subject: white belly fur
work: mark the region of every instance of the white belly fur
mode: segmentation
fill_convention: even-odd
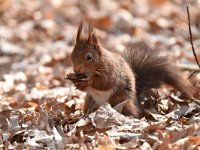
[[[88,93],[92,96],[96,103],[100,105],[104,103],[104,102],[108,102],[108,101],[110,97],[113,93],[113,89],[107,91],[103,91],[97,90],[93,88],[89,87],[87,90]]]

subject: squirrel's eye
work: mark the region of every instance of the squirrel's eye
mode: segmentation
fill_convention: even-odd
[[[86,60],[90,61],[91,60],[93,59],[93,55],[91,53],[87,53],[86,56]]]

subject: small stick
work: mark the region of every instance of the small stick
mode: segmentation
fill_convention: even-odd
[[[190,37],[190,41],[193,53],[194,56],[197,64],[200,69],[200,64],[197,58],[197,57],[193,43],[193,41],[191,27],[190,17],[189,10],[188,6],[187,5],[187,9],[188,21],[188,25]],[[195,71],[187,78],[189,78],[194,74],[197,72],[198,72],[200,71]]]

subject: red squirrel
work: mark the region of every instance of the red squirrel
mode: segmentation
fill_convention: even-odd
[[[100,43],[92,28],[89,26],[89,32],[87,37],[82,35],[83,23],[81,23],[78,29],[76,40],[76,43],[72,52],[71,57],[74,73],[67,74],[67,78],[73,82],[77,89],[87,92],[84,105],[84,113],[92,112],[92,111],[105,102],[109,103],[113,107],[125,101],[126,102],[122,109],[121,113],[125,115],[131,115],[137,118],[142,117],[143,113],[143,109],[141,105],[139,97],[143,90],[149,89],[157,87],[162,83],[166,83],[172,86],[181,92],[190,99],[192,97],[191,92],[191,87],[189,83],[184,81],[180,73],[174,65],[162,51],[154,49],[149,48],[146,46],[142,46],[127,50],[122,54],[110,51],[104,48]]]

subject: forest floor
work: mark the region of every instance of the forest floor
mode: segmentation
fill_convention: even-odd
[[[191,21],[191,28],[197,57],[200,61],[200,1],[168,0],[121,0],[117,1],[111,0],[40,0],[36,1],[26,0],[0,0],[0,149],[102,149],[154,149],[158,150],[169,149],[200,149],[200,89],[194,95],[195,101],[187,100],[180,97],[180,93],[171,87],[164,85],[158,89],[153,89],[158,93],[147,98],[145,102],[148,107],[146,109],[146,115],[141,119],[135,119],[132,117],[125,117],[106,104],[102,106],[88,117],[84,117],[82,110],[85,93],[80,91],[76,90],[72,83],[64,79],[68,73],[73,71],[70,56],[72,50],[75,42],[75,38],[78,26],[81,20],[88,22],[92,22],[96,28],[96,32],[102,44],[108,49],[120,51],[124,50],[130,43],[143,42],[159,49],[167,50],[172,60],[182,71],[182,75],[186,80],[190,80],[193,86],[199,89],[200,81],[200,73],[197,72],[187,79],[192,72],[199,69],[193,55],[190,42],[186,6],[189,6]]]

